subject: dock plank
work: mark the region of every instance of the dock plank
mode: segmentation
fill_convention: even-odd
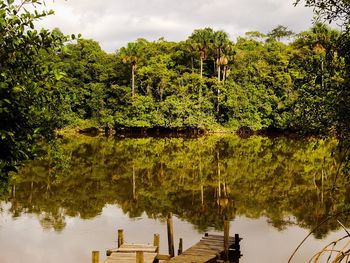
[[[216,259],[218,255],[224,251],[224,237],[216,235],[208,235],[203,237],[200,241],[182,253],[182,254],[171,259],[169,262],[174,263],[191,263],[195,262],[198,263],[202,263],[211,262]],[[229,246],[232,246],[234,243],[234,238],[230,236],[229,241]]]
[[[157,252],[157,248],[156,246],[140,244],[124,244],[119,247],[119,248],[112,250],[110,250],[111,254],[107,257],[104,263],[135,263],[136,261],[136,252],[140,252],[140,251],[144,252],[144,263],[153,263],[157,255],[156,250]]]
[[[113,252],[104,262],[105,263],[135,263],[136,261],[136,252],[124,253],[117,252]],[[144,263],[153,263],[153,262],[157,255],[157,253],[144,253]]]

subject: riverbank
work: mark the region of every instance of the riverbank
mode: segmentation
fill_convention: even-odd
[[[98,122],[91,120],[79,120],[72,124],[55,131],[58,136],[77,134],[84,134],[90,136],[106,135],[107,136],[138,137],[193,137],[214,134],[235,134],[243,138],[247,138],[254,135],[273,137],[285,136],[290,137],[304,137],[317,136],[320,134],[307,132],[295,129],[286,129],[270,128],[255,130],[247,126],[242,126],[238,128],[230,128],[218,125],[209,128],[189,127],[176,127],[172,128],[159,126],[157,127],[134,127],[118,126],[114,127],[108,126],[103,127]]]

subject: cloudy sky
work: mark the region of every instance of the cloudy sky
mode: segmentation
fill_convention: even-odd
[[[293,7],[294,0],[99,0],[57,0],[53,2],[47,1],[47,6],[55,11],[54,15],[41,21],[40,25],[46,28],[59,28],[66,34],[81,33],[83,37],[98,41],[103,49],[108,52],[112,52],[129,42],[141,37],[145,38],[151,41],[164,37],[166,40],[173,41],[185,40],[191,33],[195,29],[209,26],[217,30],[221,29],[227,31],[233,40],[248,31],[258,31],[266,33],[278,25],[284,25],[296,32],[309,29],[313,15],[312,10],[301,6]]]

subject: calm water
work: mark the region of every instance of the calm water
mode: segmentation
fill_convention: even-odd
[[[118,139],[80,136],[63,139],[47,148],[47,155],[40,160],[27,163],[14,178],[7,192],[1,196],[0,221],[0,263],[90,262],[91,250],[100,250],[103,257],[105,250],[116,245],[116,230],[123,227],[127,242],[150,243],[155,232],[161,235],[161,250],[166,254],[166,225],[164,219],[169,211],[175,215],[174,221],[175,239],[183,237],[185,249],[197,242],[204,232],[222,233],[224,216],[231,220],[231,234],[238,233],[243,237],[241,262],[287,262],[290,255],[304,237],[327,216],[350,207],[350,188],[345,176],[337,175],[336,190],[331,190],[342,156],[335,151],[336,141],[331,140],[252,137],[244,140],[233,136],[210,136],[194,139],[170,138]],[[304,262],[330,242],[345,235],[336,220],[330,220],[317,229],[297,253],[293,262]],[[350,217],[342,216],[341,222],[349,227]]]

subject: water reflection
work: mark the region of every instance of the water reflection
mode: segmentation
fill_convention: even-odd
[[[195,139],[175,138],[162,138],[118,139],[80,136],[66,138],[56,142],[48,148],[47,157],[26,164],[14,178],[12,187],[3,198],[11,203],[9,210],[14,218],[26,213],[33,213],[37,215],[43,228],[61,231],[66,227],[66,217],[79,217],[83,219],[90,219],[99,215],[106,204],[116,204],[131,218],[139,217],[145,212],[149,218],[165,218],[168,212],[173,212],[178,217],[191,223],[200,231],[206,231],[210,226],[220,231],[223,227],[223,217],[233,220],[238,216],[253,218],[265,217],[276,229],[283,229],[291,225],[312,229],[320,222],[330,215],[349,208],[350,190],[345,176],[338,176],[337,187],[333,190],[333,180],[340,164],[341,156],[334,152],[336,144],[335,140],[252,137],[248,139],[242,139],[232,136],[208,136]],[[315,237],[322,238],[330,231],[340,228],[336,220],[330,220],[315,231]],[[340,220],[346,226],[350,226],[350,218],[344,214]]]

